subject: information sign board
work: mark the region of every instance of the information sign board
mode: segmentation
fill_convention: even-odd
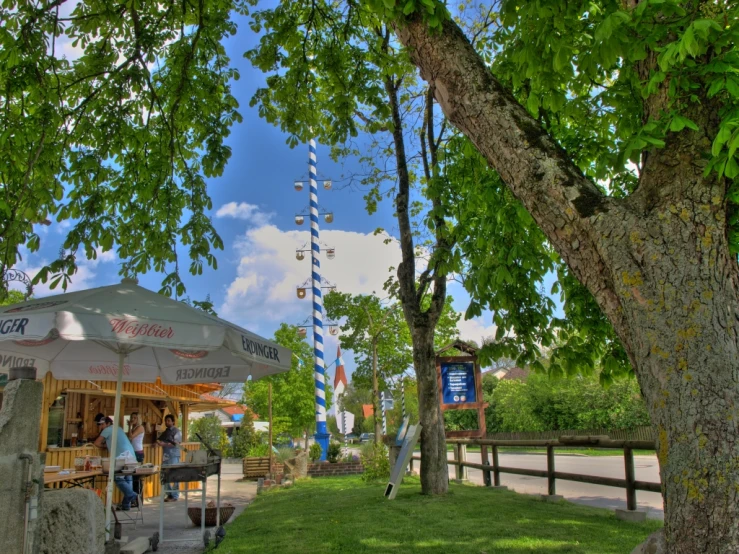
[[[441,377],[443,404],[457,404],[477,402],[476,394],[475,373],[475,363],[471,361],[441,362]]]

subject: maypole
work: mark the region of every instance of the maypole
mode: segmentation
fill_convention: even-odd
[[[326,420],[325,369],[323,346],[323,321],[322,284],[320,272],[319,217],[318,201],[316,139],[311,139],[309,143],[309,181],[311,240],[313,320],[313,337],[315,364],[314,368],[315,380],[316,429],[315,440],[321,447],[321,460],[325,460],[329,441]]]

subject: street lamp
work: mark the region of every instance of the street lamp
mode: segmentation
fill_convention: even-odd
[[[323,214],[326,223],[332,223],[334,219],[333,214],[333,213],[328,212],[330,213],[327,213]]]
[[[335,249],[333,248],[329,248],[328,250],[327,248],[326,255],[327,259],[331,260],[335,258]]]
[[[304,216],[302,215],[296,215],[295,218],[295,223],[298,225],[302,225],[304,222]]]
[[[298,261],[302,261],[305,257],[304,252],[301,250],[297,250],[296,253],[296,258]]]
[[[294,184],[294,189],[299,192],[303,190],[303,187],[304,185],[302,181],[295,181]]]

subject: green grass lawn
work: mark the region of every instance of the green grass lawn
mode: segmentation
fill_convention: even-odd
[[[318,553],[395,552],[489,554],[554,553],[628,554],[652,532],[662,527],[657,521],[635,524],[621,522],[610,512],[563,502],[558,504],[546,503],[532,496],[468,485],[450,485],[450,493],[443,497],[426,497],[420,494],[420,483],[418,477],[406,478],[394,501],[384,499],[385,484],[366,485],[357,476],[300,480],[290,489],[271,490],[258,497],[227,529],[227,537],[217,550],[218,554]]]

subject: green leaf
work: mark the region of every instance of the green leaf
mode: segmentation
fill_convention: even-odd
[[[707,93],[708,97],[711,98],[719,92],[725,88],[725,79],[722,75],[722,77],[715,79],[712,81]]]
[[[732,179],[736,178],[739,174],[739,164],[734,156],[727,160],[725,168],[725,174],[727,178]]]
[[[726,88],[730,94],[736,98],[739,98],[739,81],[735,77],[731,76],[727,76],[726,81]]]
[[[714,157],[719,155],[722,149],[724,144],[728,141],[731,136],[731,131],[727,125],[723,125],[719,130],[716,137],[713,142],[711,152]]]
[[[687,127],[695,131],[698,131],[698,126],[694,122],[687,118],[678,114],[676,114],[673,118],[670,124],[670,131],[677,132],[682,131],[683,128]]]

